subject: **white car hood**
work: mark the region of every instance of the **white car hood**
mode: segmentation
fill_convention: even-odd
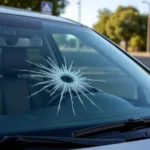
[[[138,150],[143,150],[141,149],[145,150],[149,150],[150,148],[150,139],[145,139],[147,140],[142,140],[131,142],[117,144],[113,144],[105,146],[99,146],[90,148],[76,149],[79,150],[84,150],[82,149],[87,150],[135,150],[133,149]]]

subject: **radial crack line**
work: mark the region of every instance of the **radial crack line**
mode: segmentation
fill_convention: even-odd
[[[96,89],[101,92],[103,92],[103,91],[99,89],[96,87],[95,87],[83,82],[82,84],[88,87]]]
[[[51,66],[52,66],[52,65],[49,61],[42,57],[41,58]],[[53,62],[54,67],[55,65],[55,70],[57,68],[59,71],[59,67],[55,64]]]
[[[57,115],[58,115],[60,110],[61,104],[65,90],[66,90],[66,85],[65,85],[61,93],[61,96],[59,102],[57,111]]]
[[[87,79],[87,78],[84,80],[91,81],[98,82],[96,81],[101,82],[108,82],[105,80],[99,80]]]
[[[39,71],[27,70],[23,69],[19,69],[19,71],[27,72],[34,73],[40,75],[45,75],[43,72]]]
[[[60,69],[48,55],[47,57],[51,62],[55,69],[56,67],[59,71]]]
[[[76,114],[74,108],[74,103],[72,98],[72,94],[69,86],[68,88],[69,92],[71,101],[72,109],[75,116],[76,116]]]
[[[79,95],[77,90],[73,87],[74,90],[80,102],[83,106],[85,109],[86,110],[87,110],[86,107],[83,102],[80,96]]]
[[[32,75],[28,75],[32,77],[32,78],[35,77],[33,78],[38,77],[51,79],[49,76],[45,75],[46,76],[42,75],[36,75],[30,74]],[[25,75],[27,75],[26,73]]]
[[[47,70],[49,72],[53,71],[52,70],[42,64],[40,64],[40,67],[43,69]]]
[[[86,91],[92,95],[96,95],[93,93],[89,90],[83,86],[82,85],[82,89]]]
[[[79,90],[91,103],[103,112],[105,112],[97,105],[85,94],[83,94],[85,93],[81,91],[81,90]]]
[[[41,89],[36,92],[35,92],[28,97],[29,98],[37,94],[42,91],[51,86],[52,85],[48,85],[46,86],[45,86]]]
[[[50,83],[50,81],[42,81],[44,82],[40,82],[36,84],[32,85],[32,87],[34,87],[40,85],[46,84]],[[52,82],[51,85],[53,85]],[[49,84],[49,85],[50,85],[51,84]]]
[[[61,87],[61,84],[59,84],[57,85],[52,89],[53,92],[49,95],[52,96]],[[54,91],[53,90],[54,90]]]
[[[71,71],[74,61],[72,61],[69,67],[68,71]]]
[[[38,64],[31,62],[27,60],[25,60],[29,63],[42,69],[44,69],[42,65],[41,67],[42,64]],[[49,71],[51,70],[49,68],[45,66],[45,68],[48,72]]]
[[[66,60],[64,56],[64,65],[61,65],[66,69],[64,70],[68,70],[67,67]]]

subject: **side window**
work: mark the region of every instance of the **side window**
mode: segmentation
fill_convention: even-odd
[[[120,71],[120,69],[115,66],[108,58],[104,56],[99,52],[95,49],[74,35],[68,34],[53,34],[53,37],[62,54],[67,59],[68,65],[74,60],[74,66],[75,68],[80,67],[84,67],[88,68],[86,74],[88,75],[92,74],[93,71],[98,73],[99,71],[99,74],[103,72],[103,73],[107,73],[108,71],[113,73],[113,71],[116,72],[116,70]],[[114,70],[111,69],[114,68]]]
[[[86,68],[84,71],[84,75],[97,80],[102,80],[107,81],[109,82],[101,82],[97,83],[100,89],[111,94],[112,94],[130,99],[136,99],[137,90],[137,86],[134,81],[130,78],[113,62],[108,58],[102,54],[97,50],[91,47],[86,43],[85,43],[77,37],[73,35],[69,34],[53,34],[53,37],[60,50],[62,54],[66,59],[67,61],[67,65],[69,65],[74,60],[74,64],[73,69]]]
[[[54,38],[56,42],[59,47],[60,50],[63,51],[84,51],[89,52],[87,51],[91,52],[95,52],[96,51],[81,40],[76,37],[76,36],[69,34],[53,34],[53,38]]]

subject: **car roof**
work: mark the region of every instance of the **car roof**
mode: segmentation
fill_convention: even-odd
[[[24,16],[38,18],[51,20],[56,21],[67,23],[76,24],[76,25],[80,25],[79,23],[68,19],[62,17],[58,17],[51,15],[45,14],[38,12],[36,12],[24,9],[16,8],[5,6],[0,6],[0,14],[8,14],[15,15]]]

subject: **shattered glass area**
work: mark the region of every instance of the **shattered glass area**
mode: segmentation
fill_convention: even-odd
[[[32,86],[33,87],[41,85],[43,86],[41,89],[31,94],[28,98],[29,98],[51,87],[52,87],[50,91],[49,92],[49,96],[52,96],[58,92],[59,90],[60,94],[59,102],[57,110],[57,115],[59,114],[64,95],[67,93],[70,95],[70,98],[73,114],[76,115],[76,113],[74,108],[73,93],[75,93],[79,100],[81,104],[86,110],[86,107],[80,95],[83,95],[87,100],[91,102],[92,105],[99,109],[103,112],[103,110],[96,104],[92,101],[86,93],[88,93],[92,95],[94,95],[94,94],[91,89],[95,89],[98,91],[102,92],[102,91],[89,83],[90,82],[106,82],[102,80],[93,80],[88,78],[84,76],[83,72],[84,68],[81,68],[77,70],[72,70],[73,62],[73,60],[71,63],[69,67],[68,68],[66,64],[66,60],[64,57],[64,62],[61,67],[60,67],[54,63],[54,61],[49,57],[46,58],[46,59],[42,57],[43,60],[47,63],[49,67],[46,66],[42,64],[35,63],[27,60],[28,63],[38,67],[38,69],[37,71],[31,70],[19,70],[21,71],[28,72],[32,78],[36,78],[38,77],[48,79],[45,81],[41,81]]]

